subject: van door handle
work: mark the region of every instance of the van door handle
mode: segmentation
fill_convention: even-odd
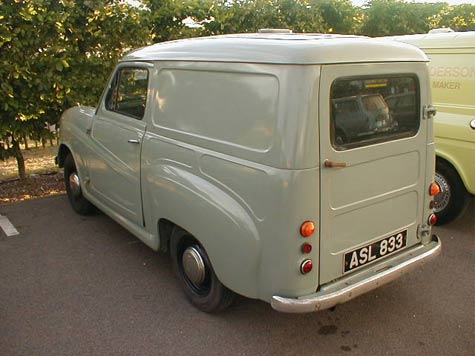
[[[346,162],[334,162],[327,159],[324,162],[324,166],[327,168],[344,168],[348,165],[347,164]]]
[[[138,140],[134,139],[130,139],[129,138],[128,143],[134,144],[138,144],[141,142]]]

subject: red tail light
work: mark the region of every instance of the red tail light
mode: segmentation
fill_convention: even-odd
[[[431,214],[430,216],[429,214],[428,223],[430,225],[435,225],[437,221],[437,216],[435,214]]]
[[[301,248],[302,252],[302,253],[307,254],[311,252],[312,250],[312,245],[308,243],[304,243]]]
[[[302,274],[305,274],[309,273],[312,269],[313,268],[313,264],[311,260],[307,259],[303,261],[300,267],[300,270]]]

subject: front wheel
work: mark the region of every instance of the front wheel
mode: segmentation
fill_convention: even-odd
[[[443,225],[453,220],[459,216],[468,202],[468,196],[463,183],[455,169],[449,164],[441,160],[437,160],[436,168],[435,181],[441,188],[441,192],[435,196],[435,206],[434,211],[437,216],[437,225]]]
[[[203,311],[209,313],[222,311],[231,305],[235,296],[234,292],[226,288],[218,279],[215,273],[205,250],[201,244],[193,237],[188,233],[176,227],[170,242],[170,248],[174,270],[182,286],[187,297],[194,306]]]
[[[75,163],[72,155],[69,153],[65,159],[64,164],[64,180],[66,188],[67,195],[71,205],[76,212],[81,215],[86,215],[90,214],[93,210],[93,205],[83,196],[79,177]]]

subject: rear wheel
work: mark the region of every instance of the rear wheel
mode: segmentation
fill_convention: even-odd
[[[443,225],[453,220],[459,216],[468,202],[468,196],[463,183],[458,174],[452,166],[446,162],[438,159],[436,167],[435,182],[441,187],[441,193],[435,196],[435,206],[434,211],[437,216],[437,225]]]
[[[199,242],[187,232],[175,227],[170,243],[170,249],[172,257],[174,271],[179,279],[182,286],[187,297],[194,306],[203,311],[208,313],[217,312],[226,309],[234,300],[235,294],[224,286],[218,279],[215,273],[205,250]]]
[[[90,214],[93,210],[93,205],[83,196],[79,177],[73,157],[69,152],[64,162],[64,180],[69,201],[71,205],[76,212],[81,215],[85,215]]]

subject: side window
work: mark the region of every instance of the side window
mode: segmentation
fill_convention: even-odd
[[[338,150],[344,150],[415,135],[418,131],[421,120],[419,98],[419,85],[416,77],[412,75],[345,78],[338,79],[333,82],[331,89],[331,143]]]
[[[148,70],[141,68],[121,68],[116,74],[112,82],[112,84],[106,96],[106,110],[113,111],[119,113],[138,119],[142,119],[145,111],[148,86]]]

